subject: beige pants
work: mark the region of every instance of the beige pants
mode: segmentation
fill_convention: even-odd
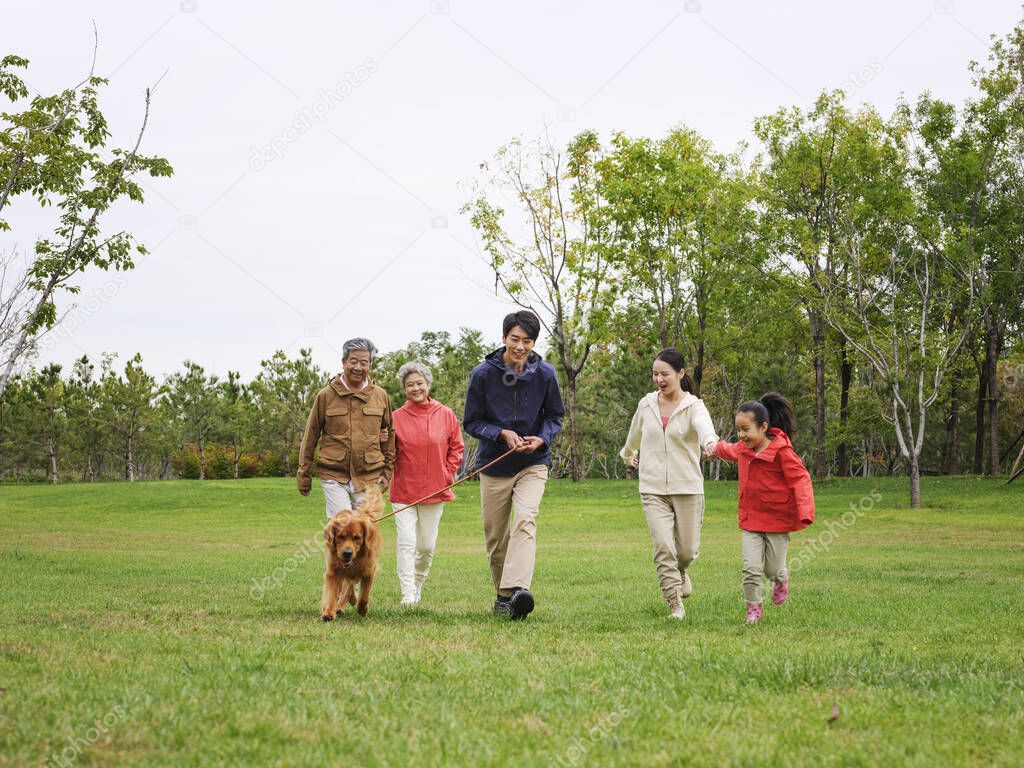
[[[430,569],[437,541],[439,526],[445,503],[433,503],[407,507],[402,504],[392,504],[400,510],[394,516],[397,532],[397,573],[403,599],[416,600]]]
[[[771,582],[781,582],[788,579],[788,571],[786,563],[790,534],[785,532],[757,532],[742,530],[743,582],[745,598],[748,603],[759,604],[763,602],[761,589],[763,577],[767,577]]]
[[[481,507],[486,547],[494,586],[499,595],[510,596],[517,587],[528,589],[531,585],[536,555],[536,521],[548,474],[548,467],[544,465],[533,465],[510,477],[480,476]]]
[[[700,494],[688,494],[666,495],[641,493],[641,501],[653,544],[655,565],[663,596],[669,600],[682,586],[684,572],[698,556],[704,511],[704,496]]]

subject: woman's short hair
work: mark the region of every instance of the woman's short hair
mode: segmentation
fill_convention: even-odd
[[[413,373],[418,373],[422,375],[426,382],[428,387],[432,386],[432,374],[430,368],[418,361],[411,361],[402,365],[398,371],[397,378],[401,386],[404,388],[406,378]]]

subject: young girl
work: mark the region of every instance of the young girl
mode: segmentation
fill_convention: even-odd
[[[761,585],[765,574],[774,584],[771,600],[778,606],[787,601],[789,585],[786,561],[790,532],[800,530],[813,522],[815,511],[812,485],[808,471],[793,448],[789,438],[796,428],[791,403],[779,393],[769,392],[758,400],[745,402],[739,406],[735,418],[738,443],[717,442],[714,452],[721,458],[739,463],[739,526],[742,531],[743,582],[747,608],[747,623],[754,624],[761,619],[763,608]]]
[[[682,620],[686,614],[681,600],[692,594],[693,586],[688,569],[698,556],[704,509],[704,488],[700,460],[701,451],[712,452],[718,440],[711,418],[702,400],[691,394],[693,384],[685,371],[681,353],[672,347],[658,353],[652,365],[652,376],[657,390],[646,395],[640,402],[632,421],[626,441],[620,453],[626,464],[639,469],[639,487],[643,510],[652,539],[655,565],[662,593],[671,617]]]

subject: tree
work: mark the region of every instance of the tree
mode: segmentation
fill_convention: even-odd
[[[220,430],[232,447],[232,477],[238,480],[240,459],[245,445],[253,438],[254,424],[254,408],[251,397],[250,388],[241,382],[240,373],[233,371],[228,371],[228,378],[220,383],[222,411],[220,415]]]
[[[138,353],[126,363],[123,377],[113,371],[110,358],[104,361],[101,389],[103,405],[101,411],[103,421],[119,437],[124,463],[124,479],[133,482],[138,475],[136,451],[137,436],[152,422],[153,404],[158,392],[155,379],[142,368],[142,356]]]
[[[70,446],[75,453],[82,461],[82,479],[94,483],[98,477],[97,465],[102,448],[105,431],[101,415],[101,384],[95,379],[95,368],[86,355],[74,362],[73,375],[65,384],[65,394]]]
[[[196,446],[200,462],[199,480],[206,479],[206,458],[204,449],[208,439],[217,426],[221,404],[220,400],[221,392],[217,387],[218,377],[214,376],[207,377],[203,368],[197,363],[188,360],[184,362],[185,370],[169,376],[164,386],[165,395],[171,408],[177,417],[182,434]]]
[[[493,172],[483,163],[486,175],[463,210],[471,214],[471,223],[480,235],[498,285],[512,301],[536,313],[550,337],[565,380],[569,472],[574,482],[582,478],[579,447],[577,398],[578,380],[596,343],[608,336],[608,319],[616,295],[607,249],[610,237],[604,202],[597,188],[595,165],[601,150],[595,133],[585,131],[572,141],[565,154],[553,148],[547,138],[527,145],[516,139],[496,152]],[[518,208],[518,217],[508,229],[505,211],[493,198],[509,194]]]
[[[153,177],[171,175],[172,168],[164,158],[138,154],[149,115],[150,93],[147,88],[142,125],[131,149],[107,148],[109,133],[97,100],[98,88],[108,80],[94,76],[95,50],[92,70],[81,83],[54,96],[36,96],[22,112],[0,113],[4,122],[0,130],[0,232],[11,228],[2,216],[7,203],[17,195],[30,194],[43,206],[54,206],[61,211],[52,236],[36,241],[33,256],[22,278],[0,281],[0,352],[0,396],[18,363],[31,347],[34,337],[58,322],[56,299],[59,290],[74,294],[79,289],[69,281],[91,267],[120,270],[133,268],[133,253],[146,253],[145,248],[126,230],[103,234],[99,220],[120,198],[143,202],[142,187],[132,178],[143,172]],[[28,96],[28,88],[15,70],[27,68],[28,60],[12,55],[0,59],[0,92],[13,104]]]
[[[269,359],[261,361],[261,369],[250,388],[264,433],[274,435],[274,441],[281,451],[286,474],[292,474],[291,453],[299,445],[312,402],[317,392],[327,383],[328,375],[312,362],[312,350],[301,348],[297,359],[289,360],[282,350],[276,351]]]
[[[944,236],[976,264],[980,333],[971,339],[978,376],[974,473],[984,471],[985,419],[988,415],[988,473],[995,477],[1000,473],[998,361],[1004,350],[1007,328],[1022,318],[1024,287],[1024,148],[1024,25],[1018,25],[1006,39],[994,41],[987,68],[973,62],[970,66],[977,95],[967,100],[961,110],[926,93],[918,101],[915,114],[921,141],[916,157],[919,180],[928,208],[942,223]]]
[[[825,318],[882,378],[888,400],[888,408],[901,454],[909,466],[911,507],[920,508],[920,459],[924,442],[928,410],[942,393],[943,379],[957,361],[957,356],[971,330],[969,324],[956,325],[950,321],[952,307],[975,302],[976,288],[971,265],[926,241],[922,246],[915,237],[922,227],[899,226],[899,221],[893,229],[907,236],[903,238],[851,232],[845,240],[850,248],[848,263],[852,294],[846,282],[825,283]]]
[[[843,229],[866,217],[884,217],[899,200],[890,199],[889,193],[905,180],[889,176],[897,166],[886,160],[896,151],[885,122],[873,108],[865,107],[853,114],[846,107],[842,91],[822,94],[808,113],[798,108],[783,109],[755,121],[755,134],[766,147],[758,162],[758,196],[761,207],[760,225],[763,244],[770,250],[774,266],[798,278],[791,286],[797,290],[808,320],[815,380],[815,446],[813,466],[815,477],[824,477],[827,471],[826,436],[826,394],[827,326],[822,307],[826,290],[833,291],[848,278],[847,256],[851,251]],[[845,403],[852,376],[845,350],[841,348],[841,405]],[[845,427],[846,412],[841,409],[841,429]]]

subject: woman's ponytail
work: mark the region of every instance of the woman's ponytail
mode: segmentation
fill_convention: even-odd
[[[682,391],[690,393],[694,393],[694,386],[693,382],[688,373],[684,372],[680,380],[680,384]]]

